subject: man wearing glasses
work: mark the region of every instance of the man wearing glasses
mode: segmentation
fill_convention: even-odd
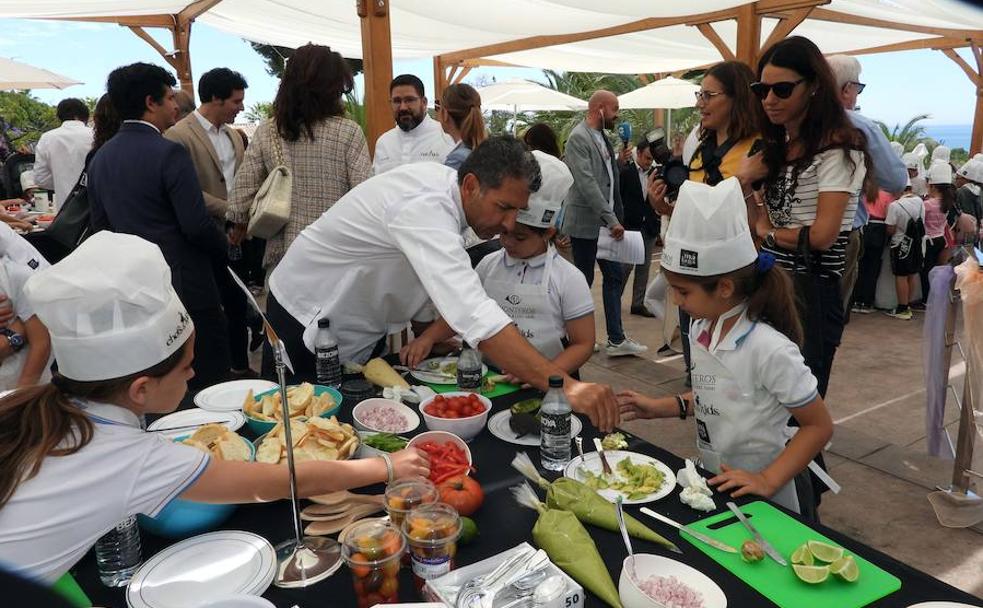
[[[861,65],[855,57],[846,55],[834,55],[826,57],[839,87],[841,101],[852,124],[865,135],[878,189],[891,195],[891,200],[898,198],[903,191],[907,181],[907,172],[904,164],[892,148],[881,130],[873,121],[856,111],[858,97],[866,85],[860,81]],[[844,311],[848,319],[851,308],[852,293],[858,277],[858,261],[862,249],[868,249],[870,257],[868,274],[875,273],[872,278],[876,279],[876,272],[879,268],[881,255],[886,241],[885,218],[871,216],[866,204],[860,203],[857,208],[845,253],[846,261],[841,286],[844,303]],[[852,310],[859,313],[871,312],[870,308],[859,305]],[[861,192],[861,202],[865,199]]]
[[[373,163],[373,174],[378,175],[401,165],[419,162],[432,162],[443,163],[447,155],[454,146],[454,142],[443,130],[440,123],[430,118],[427,112],[427,99],[424,93],[424,85],[418,77],[410,74],[402,74],[393,79],[390,86],[390,101],[394,120],[397,126],[382,134],[377,141]]]

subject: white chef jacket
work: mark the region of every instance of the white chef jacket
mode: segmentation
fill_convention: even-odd
[[[31,268],[14,260],[10,256],[2,255],[0,259],[0,293],[7,295],[11,302],[15,316],[25,322],[35,315],[34,307],[29,299],[23,293],[24,286],[34,272]],[[29,355],[32,345],[27,343],[20,351],[0,361],[0,390],[9,390],[14,389]],[[50,367],[52,354],[39,379],[39,384],[47,383],[50,379]]]
[[[232,134],[227,132],[224,126],[221,128],[217,127],[197,110],[193,113],[207,134],[209,139],[212,144],[220,163],[225,183],[230,190],[233,183],[235,174],[235,148],[230,138]]]
[[[449,153],[455,146],[453,139],[444,132],[439,122],[425,115],[423,121],[408,133],[397,126],[382,134],[376,143],[373,165],[373,174],[378,175],[399,166],[412,163],[429,162],[443,163]]]
[[[49,267],[50,265],[35,247],[4,222],[0,222],[0,256],[8,257],[18,264],[32,271],[39,270]]]
[[[287,312],[305,327],[304,343],[312,353],[317,319],[327,317],[337,338],[342,361],[364,361],[392,325],[421,320],[430,299],[441,315],[472,347],[496,334],[512,321],[485,292],[465,250],[462,233],[468,228],[461,201],[456,170],[432,162],[396,168],[366,181],[352,189],[319,218],[300,233],[269,278],[270,291]]]
[[[160,435],[141,431],[138,417],[127,409],[113,405],[79,400],[78,405],[85,410],[95,425],[91,442],[73,455],[45,459],[38,474],[17,487],[10,501],[0,509],[0,564],[23,576],[54,582],[79,560],[100,537],[129,516],[137,514],[156,516],[167,504],[195,482],[209,464],[209,454],[192,447],[175,443]]]
[[[84,167],[85,157],[92,148],[93,132],[85,123],[75,120],[63,121],[61,126],[41,135],[35,150],[34,179],[40,187],[54,191],[55,209],[59,211],[64,201],[75,185]]]

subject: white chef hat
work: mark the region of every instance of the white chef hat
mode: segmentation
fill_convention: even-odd
[[[172,287],[170,270],[157,246],[136,236],[102,231],[92,236],[62,261],[33,275],[26,283],[24,292],[39,318],[48,329],[60,374],[75,381],[98,381],[118,378],[144,371],[164,361],[182,346],[192,334],[194,327],[189,315]]]
[[[979,161],[983,161],[983,153],[977,153],[977,154],[973,156],[972,160]]]
[[[25,170],[20,175],[20,180],[21,190],[25,192],[31,189],[35,189],[39,187],[36,182],[33,170]]]
[[[916,169],[921,171],[923,167],[921,160],[914,152],[908,152],[903,155],[902,159],[907,169]]]
[[[969,162],[970,166],[968,170],[967,179],[979,184],[983,184],[983,160],[976,160],[975,158]]]
[[[928,184],[953,184],[953,174],[951,164],[942,160],[936,160],[931,165],[926,175]]]
[[[934,148],[932,152],[931,157],[932,162],[937,160],[941,160],[946,162],[950,162],[950,157],[951,151],[947,146],[939,145]]]
[[[688,180],[681,186],[664,242],[661,267],[682,274],[700,276],[710,276],[728,273],[753,263],[758,257],[750,232],[746,206],[738,179],[731,177],[714,186]]]
[[[519,211],[517,215],[516,221],[525,225],[540,228],[546,228],[551,227],[574,180],[570,171],[566,164],[553,156],[539,151],[531,152],[539,164],[542,176],[541,185],[538,191],[530,195],[527,208]]]
[[[896,154],[900,158],[902,158],[904,154],[904,145],[899,142],[895,141],[891,141],[889,144],[891,148]]]
[[[977,163],[972,159],[970,159],[959,167],[959,168],[956,172],[957,175],[974,182],[975,166]]]

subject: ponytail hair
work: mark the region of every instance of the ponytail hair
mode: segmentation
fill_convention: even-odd
[[[704,277],[678,274],[662,269],[671,277],[675,277],[695,283],[708,293],[714,292],[722,279],[729,279],[734,285],[734,298],[747,301],[747,315],[750,320],[767,323],[801,348],[803,340],[803,331],[800,319],[792,281],[789,274],[782,268],[774,265],[774,256],[766,252],[761,252],[755,262],[732,272]]]
[[[134,381],[142,377],[161,378],[177,368],[191,342],[189,341],[162,362],[146,370],[120,378],[102,381],[82,382],[69,379],[55,372],[50,383],[17,390],[0,400],[0,510],[11,499],[19,484],[32,478],[38,474],[45,458],[67,456],[77,453],[91,441],[94,433],[93,423],[83,411],[72,402],[73,398],[105,402],[120,398]]]
[[[467,147],[472,150],[476,149],[487,137],[486,131],[481,109],[481,101],[480,94],[468,84],[460,83],[445,88],[441,98],[441,108],[447,112],[454,124],[460,131],[462,140]]]
[[[937,184],[929,184],[929,188],[937,191],[940,204],[940,208],[942,212],[947,213],[952,209],[957,208],[956,188],[952,184],[944,183],[939,183]]]

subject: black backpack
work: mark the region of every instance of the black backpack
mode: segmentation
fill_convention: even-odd
[[[905,232],[904,237],[896,247],[897,251],[896,256],[898,261],[902,263],[909,269],[916,269],[921,268],[924,258],[923,242],[926,233],[923,219],[920,217],[913,217],[903,205],[899,201],[899,205],[909,218]]]

